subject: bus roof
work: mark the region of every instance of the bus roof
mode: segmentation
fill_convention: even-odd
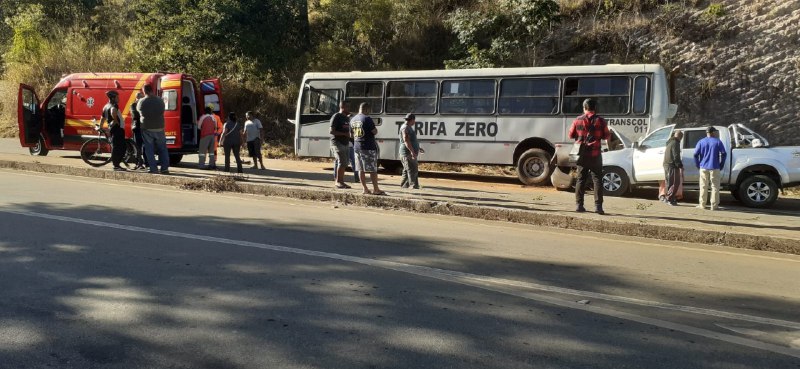
[[[359,71],[347,72],[312,72],[304,74],[304,80],[333,79],[378,79],[431,78],[456,78],[512,76],[559,75],[569,74],[628,73],[664,73],[663,67],[657,64],[609,64],[607,65],[567,66],[508,68],[461,69],[443,70],[388,71],[363,72]]]

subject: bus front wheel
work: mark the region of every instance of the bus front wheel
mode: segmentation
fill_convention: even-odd
[[[399,174],[402,168],[402,164],[400,161],[396,160],[380,160],[380,165],[386,170],[392,173]]]
[[[539,149],[529,149],[522,154],[517,162],[517,171],[519,180],[526,185],[545,185],[551,174],[551,169],[549,164],[550,160],[550,156],[545,150]]]

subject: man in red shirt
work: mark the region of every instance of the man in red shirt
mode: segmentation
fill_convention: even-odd
[[[584,198],[587,182],[587,177],[590,173],[594,186],[594,193],[596,213],[601,215],[605,214],[602,207],[603,201],[602,172],[603,168],[601,152],[601,139],[610,140],[610,133],[606,121],[596,113],[597,102],[592,99],[586,99],[583,103],[584,114],[576,118],[569,130],[569,138],[575,139],[581,147],[578,163],[578,176],[576,184],[576,212],[585,212],[584,203]]]

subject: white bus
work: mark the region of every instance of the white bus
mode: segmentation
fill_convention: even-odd
[[[572,121],[582,113],[582,100],[592,97],[598,101],[598,113],[607,119],[609,124],[633,140],[643,137],[651,130],[662,127],[676,114],[677,106],[669,103],[668,82],[664,69],[659,65],[641,64],[631,65],[579,66],[419,71],[319,73],[305,73],[300,90],[295,121],[295,153],[302,157],[331,157],[330,149],[329,120],[338,109],[339,100],[346,99],[354,115],[360,103],[369,102],[372,108],[371,115],[378,127],[381,165],[390,170],[399,168],[398,147],[398,130],[406,113],[416,114],[416,129],[421,146],[426,152],[420,156],[420,161],[473,164],[516,165],[519,180],[528,185],[544,184],[549,179],[551,170],[550,161],[558,144],[568,143],[567,133]]]

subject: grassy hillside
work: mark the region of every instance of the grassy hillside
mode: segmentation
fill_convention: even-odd
[[[566,65],[620,63],[660,63],[668,70],[678,70],[676,101],[680,108],[674,122],[680,126],[743,123],[765,134],[773,144],[800,144],[800,0],[558,0],[560,22],[550,25],[541,41],[534,45],[530,39],[525,40],[517,54],[498,59],[508,66],[529,65]],[[469,1],[465,0],[410,1],[402,3],[380,0],[365,0],[381,5],[382,12],[392,12],[402,19],[425,19],[406,27],[384,27],[385,16],[352,20],[352,8],[361,2],[339,0],[334,2],[309,2],[312,46],[306,56],[295,59],[289,72],[267,73],[269,79],[246,74],[250,65],[245,62],[227,73],[226,100],[245,110],[260,109],[270,121],[288,117],[294,109],[298,75],[311,70],[369,70],[443,68],[448,59],[463,58],[456,65],[492,60],[491,49],[473,50],[458,49],[456,30],[468,34],[471,17],[450,17],[461,9],[470,9],[479,17],[493,11],[486,3],[512,0]],[[75,56],[84,53],[79,47],[60,48],[52,57],[72,57],[73,63],[38,62],[43,66],[30,73],[50,72],[47,78],[25,77],[41,84],[69,71],[54,68],[59,65],[73,67],[98,60],[101,65],[109,65],[97,50],[92,50],[95,57],[85,60]],[[0,83],[0,118],[0,136],[16,135],[16,124],[13,120],[15,82]],[[358,54],[370,54],[370,65],[346,64]],[[413,58],[411,54],[436,55],[429,58]],[[282,129],[273,136],[291,134],[290,130]],[[422,50],[416,54],[407,50]]]
[[[609,3],[638,3],[640,8],[605,15],[594,0],[562,0],[561,7],[567,19],[553,37],[554,53],[550,63],[556,63],[559,57],[567,64],[657,62],[669,70],[679,70],[676,91],[679,110],[674,122],[680,126],[698,126],[717,124],[743,123],[765,134],[772,144],[800,144],[800,43],[800,1],[770,0],[674,1],[654,6],[655,1],[613,1]]]

